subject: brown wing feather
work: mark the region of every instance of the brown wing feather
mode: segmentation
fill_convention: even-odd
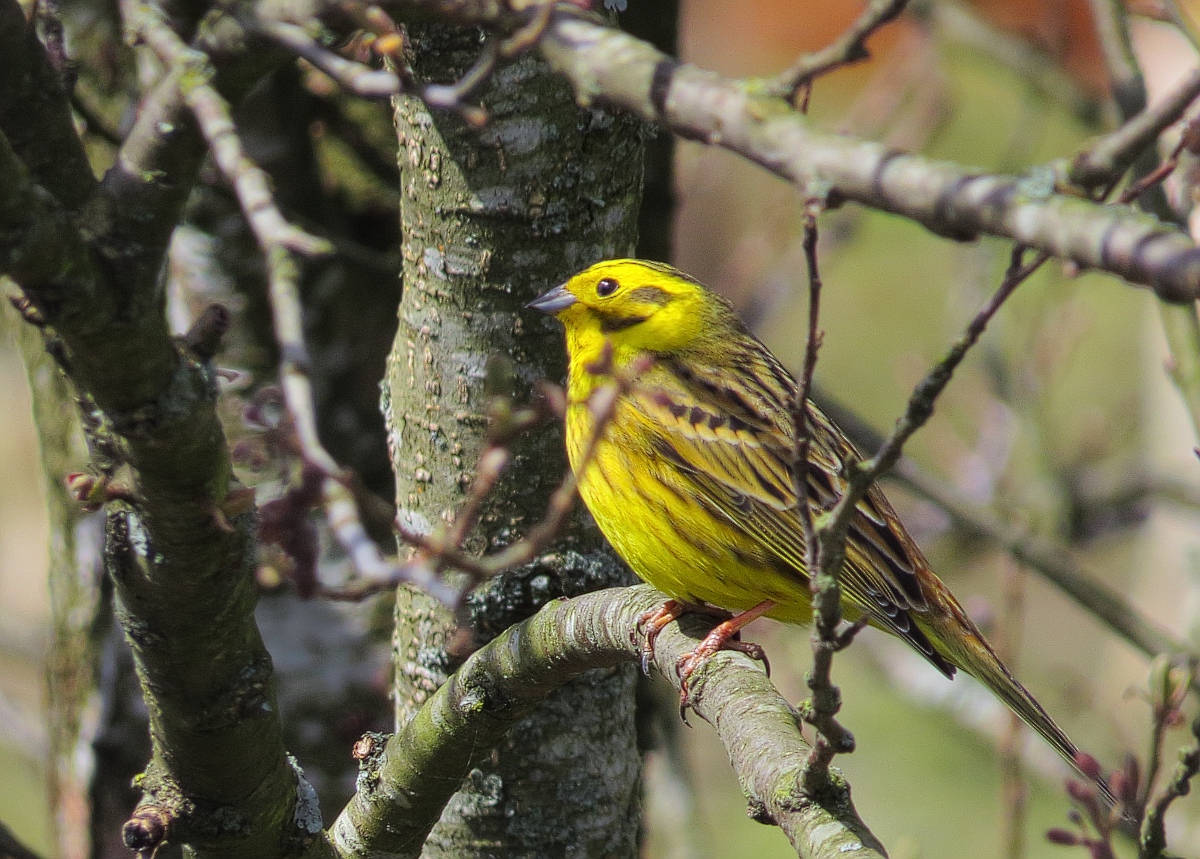
[[[762,346],[758,352],[724,356],[734,366],[729,374],[700,376],[686,364],[666,359],[655,365],[631,395],[631,403],[657,435],[657,452],[671,459],[691,483],[696,496],[713,512],[754,540],[775,562],[772,566],[796,576],[807,587],[803,535],[791,473],[794,442],[789,405],[793,384],[789,375]],[[916,570],[928,566],[880,490],[872,488],[852,522],[841,583],[846,597],[884,628],[905,639],[948,676],[955,668],[934,647],[909,614],[927,608]],[[827,417],[813,406],[815,437],[808,472],[810,497],[819,509],[830,509],[847,485],[841,475],[845,458],[856,453]]]

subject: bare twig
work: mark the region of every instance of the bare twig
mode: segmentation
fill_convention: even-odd
[[[604,356],[591,370],[597,373],[611,373],[612,380],[593,391],[586,403],[571,404],[589,409],[592,417],[592,431],[579,461],[574,468],[568,471],[550,498],[544,517],[530,529],[524,537],[497,553],[482,557],[475,557],[461,551],[450,538],[464,532],[459,528],[446,533],[430,535],[417,532],[398,521],[396,526],[401,539],[426,554],[427,560],[435,569],[445,565],[468,573],[474,583],[534,560],[557,535],[577,493],[579,474],[584,472],[596,453],[621,398],[632,389],[653,360],[651,356],[642,356],[624,367],[613,370],[610,345]],[[475,485],[483,491],[490,491],[490,478],[477,478]],[[468,509],[478,503],[468,501]]]
[[[1176,87],[1173,91],[1150,107],[1138,113],[1114,131],[1098,139],[1074,159],[1066,176],[1069,182],[1088,191],[1094,191],[1113,184],[1151,146],[1163,131],[1182,117],[1186,110],[1200,95],[1200,70],[1193,70]]]
[[[258,27],[268,36],[328,75],[347,91],[366,98],[387,98],[401,92],[401,80],[397,75],[387,69],[373,69],[361,63],[342,57],[318,44],[303,27],[295,24],[271,19],[259,18]]]
[[[1127,205],[1135,201],[1148,189],[1164,181],[1179,166],[1179,159],[1187,143],[1186,138],[1181,138],[1171,154],[1154,169],[1126,187],[1118,197],[1118,204]]]
[[[830,515],[831,532],[839,531],[844,535],[856,506],[876,479],[894,465],[907,441],[932,415],[934,404],[968,350],[974,345],[992,317],[1015,289],[1048,260],[1048,254],[1040,253],[1027,263],[1023,263],[1025,248],[1018,246],[1013,253],[1012,261],[1001,285],[968,326],[965,332],[941,360],[915,388],[902,415],[880,449],[868,460],[851,469],[849,487]],[[837,523],[836,531],[832,526]]]
[[[329,243],[289,223],[277,208],[267,175],[245,154],[228,104],[208,82],[212,70],[204,53],[188,48],[163,21],[147,14],[139,33],[169,66],[192,68],[191,82],[183,86],[183,98],[195,116],[219,169],[235,190],[242,210],[267,261],[268,295],[272,307],[275,336],[280,348],[280,384],[300,456],[322,474],[321,490],[328,523],[364,580],[346,589],[325,588],[320,593],[331,599],[359,599],[406,581],[416,584],[450,605],[457,599],[458,593],[436,577],[436,570],[417,559],[406,564],[383,555],[363,528],[359,508],[348,486],[350,476],[325,449],[317,434],[315,399],[309,374],[310,362],[303,332],[302,309],[298,288],[299,270],[294,254],[315,255],[331,251]]]
[[[848,487],[818,527],[806,522],[806,563],[810,571],[814,616],[814,666],[808,678],[814,698],[801,709],[805,720],[817,726],[820,733],[803,775],[806,792],[819,791],[827,779],[827,767],[836,753],[853,751],[853,736],[833,719],[840,706],[840,696],[829,675],[833,653],[847,646],[865,622],[864,617],[846,630],[838,631],[841,615],[837,574],[844,562],[846,541],[851,520],[872,484],[898,459],[904,443],[931,416],[934,404],[968,349],[976,342],[992,316],[1011,293],[1048,258],[1043,253],[1023,266],[1023,248],[1018,247],[1001,287],[975,317],[964,334],[913,391],[906,411],[878,452],[865,463],[847,462]],[[815,227],[806,228],[806,251],[809,260],[810,280],[815,272]],[[811,329],[806,361],[814,360]]]
[[[345,4],[345,12],[370,31],[390,38],[389,43],[398,50],[388,49],[384,52],[396,59],[395,71],[373,69],[362,63],[341,57],[318,44],[303,26],[259,9],[257,25],[265,34],[327,74],[348,91],[367,98],[387,98],[405,90],[414,93],[430,106],[454,111],[473,127],[482,127],[489,118],[485,108],[465,102],[493,72],[501,61],[509,59],[533,47],[541,37],[550,21],[554,3],[540,2],[525,6],[526,22],[505,39],[493,33],[487,37],[477,61],[453,84],[417,83],[398,52],[402,37],[396,36],[396,27],[387,14],[377,7],[363,7],[358,4]]]
[[[187,47],[164,22],[147,14],[139,32],[168,66],[194,70],[183,87],[183,97],[195,116],[220,171],[232,185],[248,223],[263,252],[267,264],[269,296],[273,310],[274,330],[281,352],[280,379],[285,399],[305,458],[329,475],[336,476],[342,471],[322,445],[317,435],[313,392],[308,376],[310,361],[304,340],[301,309],[297,285],[299,271],[292,254],[316,255],[329,252],[330,244],[287,222],[276,205],[267,175],[246,155],[231,116],[229,105],[208,82],[213,74],[206,55]]]
[[[358,506],[352,494],[342,482],[326,476],[322,484],[325,513],[332,532],[350,557],[361,578],[346,588],[323,588],[319,593],[327,598],[341,600],[359,600],[376,593],[395,589],[400,583],[411,583],[421,588],[446,605],[454,605],[459,597],[459,591],[437,575],[437,571],[418,555],[405,563],[383,555],[363,527]]]
[[[878,29],[897,18],[907,5],[908,0],[870,0],[860,15],[834,42],[821,50],[803,55],[771,85],[771,91],[792,100],[816,78],[838,68],[868,59],[870,55],[865,45],[866,40]]]
[[[464,104],[464,100],[485,81],[495,69],[501,55],[499,48],[494,39],[489,39],[484,45],[480,55],[473,66],[456,82],[450,85],[426,84],[421,88],[420,97],[430,106],[456,110],[468,123],[476,127],[481,127],[487,122],[488,114],[483,108]]]
[[[1169,782],[1156,800],[1148,806],[1143,822],[1139,840],[1139,859],[1160,859],[1166,855],[1165,814],[1176,799],[1189,794],[1191,787],[1190,783],[1200,770],[1200,718],[1196,718],[1190,727],[1195,742],[1180,750],[1178,763]]]
[[[809,314],[804,363],[792,408],[796,439],[793,480],[805,542],[805,558],[813,609],[813,665],[806,678],[812,697],[798,708],[804,719],[817,729],[817,736],[803,768],[801,781],[807,795],[815,795],[828,787],[828,766],[836,754],[854,751],[854,737],[835,719],[841,705],[840,692],[831,677],[833,655],[849,644],[854,632],[839,632],[842,617],[839,567],[827,563],[812,515],[808,475],[812,433],[808,401],[822,335],[819,325],[821,282],[817,255],[819,202],[811,200],[805,211],[804,243],[809,286]]]

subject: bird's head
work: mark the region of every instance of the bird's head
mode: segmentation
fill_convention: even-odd
[[[569,349],[573,356],[600,351],[605,340],[609,340],[618,356],[644,351],[667,354],[686,350],[703,336],[712,334],[714,324],[719,325],[726,313],[726,303],[696,280],[665,264],[628,259],[619,259],[596,263],[530,303],[528,307],[556,317],[566,328]]]

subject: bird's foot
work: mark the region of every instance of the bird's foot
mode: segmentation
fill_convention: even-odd
[[[686,711],[691,706],[689,685],[692,674],[709,658],[721,650],[731,650],[743,653],[755,660],[762,662],[769,677],[770,665],[764,649],[756,643],[737,640],[738,635],[743,627],[775,607],[775,601],[767,600],[719,624],[710,631],[697,647],[680,657],[675,665],[680,681],[680,716],[686,722]]]
[[[678,600],[670,599],[659,607],[645,612],[638,617],[630,634],[631,642],[636,645],[639,633],[645,635],[641,650],[641,667],[644,674],[649,675],[651,664],[654,658],[655,643],[659,634],[667,625],[688,613],[699,613],[721,618],[726,621],[732,617],[729,611],[708,605],[688,603]]]

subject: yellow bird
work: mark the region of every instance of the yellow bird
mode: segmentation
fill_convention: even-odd
[[[725,624],[681,666],[684,676],[753,617],[763,615],[790,623],[810,623],[812,611],[803,534],[791,469],[796,443],[791,404],[796,388],[793,378],[769,350],[747,330],[727,301],[688,275],[664,264],[624,259],[596,263],[527,305],[557,318],[564,325],[568,355],[566,442],[570,463],[578,475],[580,495],[607,539],[638,576],[672,598],[650,618],[650,636],[691,606],[708,605],[743,613]],[[905,640],[949,679],[959,667],[982,682],[1073,764],[1077,747],[1004,665],[947,587],[938,579],[881,490],[875,485],[859,505],[850,528],[841,581],[843,612],[848,621],[860,618]],[[858,455],[842,432],[810,402],[813,430],[807,474],[814,511],[829,510],[844,491],[843,462]],[[590,459],[583,463],[595,421],[588,397],[618,371],[647,353],[654,359],[627,392],[620,396]]]

